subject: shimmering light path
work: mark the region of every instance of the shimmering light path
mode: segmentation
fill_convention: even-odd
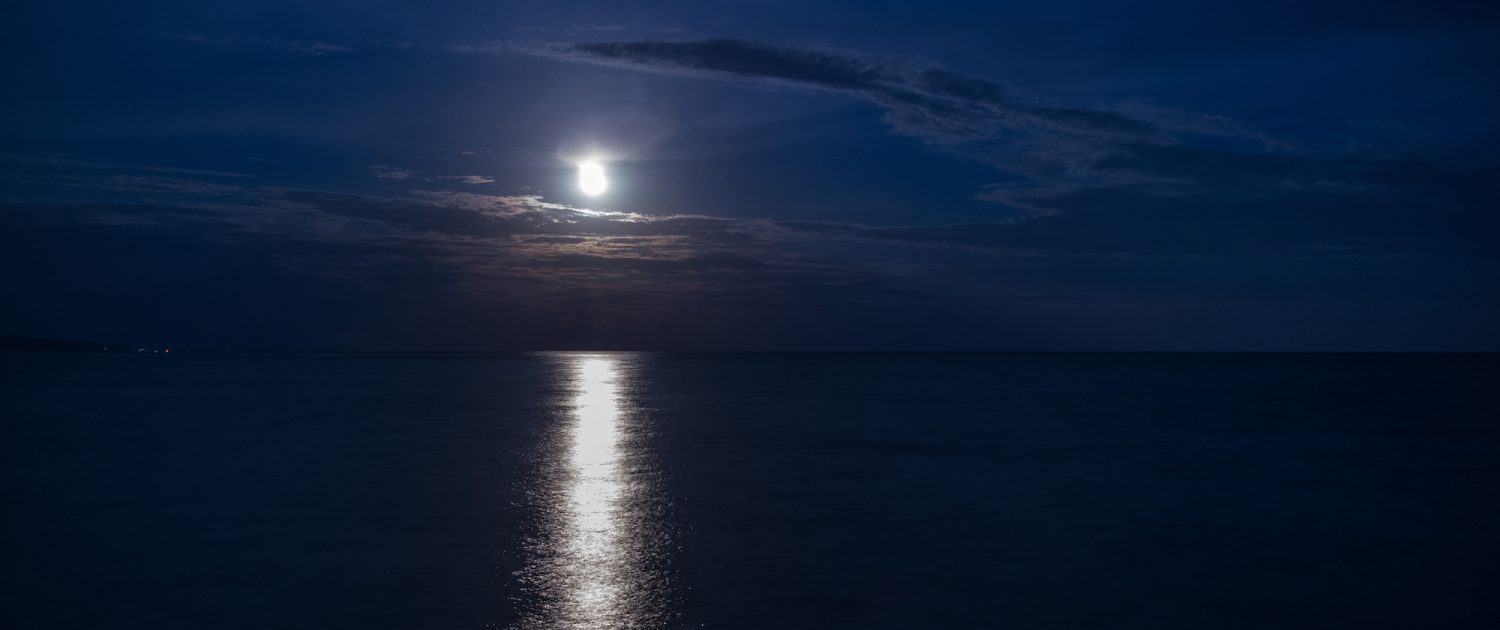
[[[567,602],[571,618],[595,626],[618,615],[622,587],[618,574],[624,561],[620,544],[620,505],[623,492],[619,448],[621,414],[616,370],[613,360],[603,358],[585,358],[575,361],[574,368],[578,391],[573,403],[574,416],[570,458],[570,481],[567,501],[566,562],[574,569],[577,578]]]
[[[537,549],[529,578],[534,596],[526,627],[571,628],[656,627],[664,614],[660,580],[652,564],[662,553],[648,541],[660,539],[647,533],[655,526],[639,507],[652,502],[650,479],[638,453],[631,452],[626,438],[629,421],[623,383],[626,378],[620,357],[605,355],[565,356],[572,397],[567,405],[566,429],[560,433],[555,461],[547,467],[553,476],[545,510],[549,514],[547,529]]]

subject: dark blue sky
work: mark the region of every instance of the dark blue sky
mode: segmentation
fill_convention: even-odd
[[[1203,2],[546,2],[298,2],[8,3],[0,17],[6,97],[0,101],[0,334],[117,340],[185,348],[432,350],[548,348],[782,349],[1500,350],[1496,140],[1500,14],[1492,3]],[[612,181],[607,195],[587,199],[574,186],[574,160],[601,156]]]

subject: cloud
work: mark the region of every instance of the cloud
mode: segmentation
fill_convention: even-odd
[[[899,129],[938,142],[964,142],[996,137],[1010,130],[1042,129],[1065,133],[1109,134],[1146,138],[1158,132],[1152,125],[1109,111],[1071,108],[1045,102],[997,82],[958,74],[929,63],[893,60],[841,52],[783,47],[728,38],[679,42],[618,42],[520,46],[510,49],[570,61],[664,74],[754,81],[842,92],[874,103],[888,110],[888,119]]]
[[[287,52],[320,56],[329,54],[355,52],[357,48],[325,42],[313,42],[283,39],[279,37],[252,37],[233,35],[216,35],[161,33],[157,37],[192,43],[233,47],[261,47],[281,50]]]
[[[28,154],[8,154],[0,153],[0,162],[22,167],[32,167],[48,169],[68,168],[77,169],[133,171],[221,178],[255,178],[255,175],[245,173],[157,166],[102,162],[55,154],[32,155]]]
[[[417,173],[413,170],[397,167],[382,165],[375,165],[370,168],[376,177],[382,179],[403,180],[410,179],[417,177]]]
[[[947,270],[1005,258],[1136,255],[1289,256],[1369,253],[1369,249],[1341,239],[1337,223],[1308,224],[1298,207],[1260,214],[1256,220],[1225,225],[1188,210],[1164,213],[1130,207],[1112,211],[1084,210],[1024,221],[933,226],[880,227],[853,223],[782,221],[684,214],[660,215],[584,210],[528,196],[497,196],[447,191],[420,191],[397,197],[261,187],[223,200],[148,204],[11,204],[5,211],[89,224],[186,231],[201,239],[248,246],[271,253],[283,269],[343,279],[361,286],[380,286],[394,277],[418,272],[460,279],[476,294],[504,292],[538,298],[576,293],[629,295],[631,299],[705,299],[723,301],[875,301],[924,295],[927,300],[994,299],[1006,289],[986,281],[964,283],[947,276]],[[1163,224],[1176,224],[1176,232],[1162,232]]]
[[[911,287],[881,248],[915,246],[893,241],[887,244],[847,242],[850,252],[838,253],[820,248],[848,235],[821,234],[765,220],[686,215],[649,215],[579,209],[530,196],[501,196],[438,190],[416,191],[404,196],[382,196],[268,187],[233,190],[184,186],[177,199],[146,203],[3,203],[0,213],[42,221],[181,233],[197,240],[265,252],[281,269],[346,281],[355,286],[382,287],[414,274],[440,276],[478,297],[500,293],[538,300],[562,299],[579,294],[614,295],[634,301],[807,302],[895,299],[924,291]],[[57,183],[61,186],[98,186],[82,178]]]
[[[491,177],[480,175],[440,175],[428,176],[411,169],[386,165],[375,165],[370,168],[376,178],[398,180],[431,181],[450,181],[472,185],[478,185],[493,184],[495,180]]]
[[[729,39],[699,40],[510,45],[490,50],[528,54],[566,61],[665,75],[748,82],[838,93],[880,106],[893,129],[997,168],[1007,179],[979,197],[1043,215],[1063,211],[1057,200],[1089,189],[1118,190],[1176,200],[1195,195],[1207,203],[1224,196],[1269,194],[1303,190],[1366,192],[1383,189],[1377,173],[1388,166],[1381,157],[1276,136],[1227,117],[1131,105],[1081,106],[1051,101],[994,80],[961,74],[929,62],[888,58],[829,49],[801,48]]]
[[[141,196],[164,195],[168,198],[175,199],[181,196],[209,196],[213,197],[235,195],[245,192],[247,188],[192,179],[171,177],[116,174],[83,176],[75,175],[31,174],[0,174],[0,180],[50,187],[61,187],[113,193],[124,193]]]
[[[473,185],[493,184],[495,181],[492,177],[477,175],[460,175],[458,176],[436,176],[439,179],[458,182]]]
[[[117,198],[122,195],[139,200],[148,199],[174,203],[185,198],[204,197],[215,198],[242,195],[253,189],[245,180],[253,180],[255,176],[243,173],[146,165],[113,163],[61,155],[0,154],[0,163],[7,167],[0,174],[0,182],[8,184],[6,194],[12,198],[23,198],[39,194],[44,198],[50,198],[50,193],[62,189],[90,198]]]

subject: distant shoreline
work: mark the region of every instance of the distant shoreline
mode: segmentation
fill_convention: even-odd
[[[74,353],[78,352],[89,353],[169,353],[170,349],[146,347],[126,344],[90,341],[16,337],[0,337],[0,352],[34,352],[57,353],[65,352]]]

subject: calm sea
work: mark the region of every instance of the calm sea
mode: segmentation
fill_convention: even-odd
[[[0,446],[4,469],[0,527],[0,626],[17,629],[452,628],[1493,628],[1500,606],[1500,358],[1477,355],[914,354],[862,355],[605,353],[427,356],[0,355]]]

